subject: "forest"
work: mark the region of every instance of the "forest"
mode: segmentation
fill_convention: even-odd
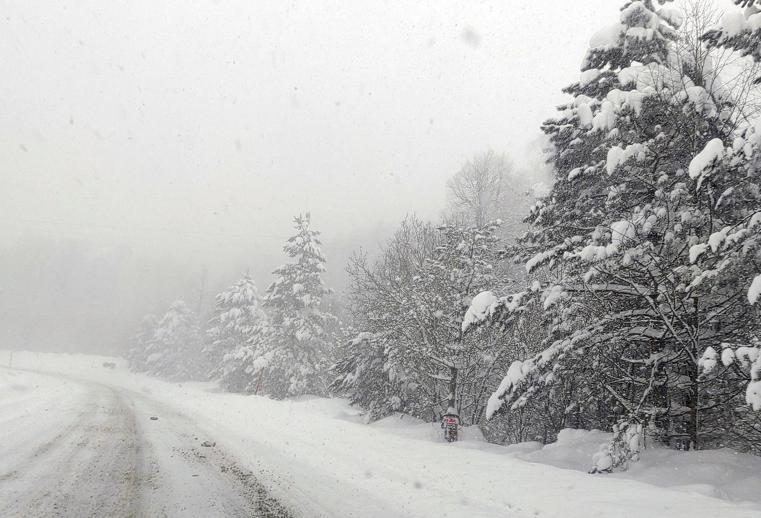
[[[724,448],[761,455],[761,124],[759,120],[761,71],[761,7],[752,0],[736,0],[734,8],[722,14],[708,0],[671,1],[641,0],[622,2],[619,19],[605,20],[591,38],[587,54],[568,58],[582,61],[578,77],[567,77],[566,102],[540,127],[544,136],[540,159],[550,173],[545,183],[529,181],[508,156],[489,150],[474,155],[446,182],[447,205],[436,221],[415,216],[414,206],[378,250],[357,249],[346,264],[331,264],[321,250],[321,235],[307,210],[293,218],[293,234],[283,245],[282,265],[271,273],[271,283],[261,290],[250,273],[239,272],[216,297],[213,312],[199,315],[187,301],[175,300],[163,314],[146,316],[135,331],[126,354],[131,370],[177,382],[214,380],[227,391],[283,399],[311,395],[349,399],[369,423],[397,413],[437,424],[447,414],[457,414],[463,426],[477,426],[491,443],[552,442],[567,428],[612,432],[611,439],[588,461],[591,473],[625,471],[650,444],[685,451]],[[322,280],[327,267],[346,271],[350,285],[335,292]]]

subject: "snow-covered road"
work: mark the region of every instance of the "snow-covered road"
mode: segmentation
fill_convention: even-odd
[[[0,367],[0,517],[12,516],[278,516],[281,501],[292,516],[302,518],[583,518],[758,518],[761,508],[758,492],[761,458],[718,451],[679,455],[669,450],[650,452],[652,462],[641,461],[630,473],[592,477],[583,470],[590,457],[589,444],[573,443],[575,434],[597,448],[604,439],[588,432],[569,433],[570,443],[545,446],[526,444],[506,447],[485,443],[469,430],[461,443],[443,444],[438,428],[430,423],[392,417],[367,426],[345,400],[313,398],[286,401],[224,393],[211,383],[171,383],[128,372],[121,364],[114,370],[103,368],[102,361],[120,361],[92,356],[15,352],[12,370]],[[9,351],[0,351],[0,365],[9,364]],[[203,441],[217,442],[215,447],[201,447]]]
[[[7,388],[0,405],[0,517],[59,517],[180,516],[184,517],[289,516],[281,506],[270,497],[250,472],[240,466],[216,446],[202,445],[207,440],[189,418],[140,393],[123,388],[63,376],[6,370],[2,375]]]

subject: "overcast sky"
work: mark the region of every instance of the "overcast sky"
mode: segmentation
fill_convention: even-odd
[[[559,89],[574,78],[591,32],[616,16],[617,2],[594,0],[575,2],[496,1],[490,2],[271,1],[241,0],[61,1],[21,0],[0,2],[0,152],[3,180],[0,196],[2,240],[30,232],[83,237],[109,245],[127,243],[146,250],[171,244],[199,251],[241,239],[278,246],[289,231],[291,216],[308,208],[328,239],[382,222],[394,222],[410,210],[433,216],[442,207],[445,181],[471,154],[488,148],[520,155],[538,134],[538,125],[562,98]]]
[[[231,283],[243,268],[253,267],[263,290],[267,273],[283,261],[280,250],[295,214],[310,209],[329,256],[347,243],[373,242],[375,230],[392,228],[408,211],[435,218],[443,207],[446,181],[474,153],[488,149],[507,153],[529,169],[535,161],[540,124],[564,98],[560,88],[575,80],[591,34],[616,20],[621,2],[609,0],[394,1],[128,0],[0,0],[0,249],[13,250],[22,238],[75,240],[87,250],[98,250],[114,264],[129,255],[137,272],[159,261],[183,264],[177,278],[194,278],[203,269],[222,284]],[[176,286],[156,279],[130,279],[126,272],[120,284]],[[12,279],[8,273],[0,285],[7,299]],[[167,302],[167,292],[158,300],[145,300],[145,306]],[[132,292],[133,306],[150,297]],[[328,263],[333,275],[345,265]],[[38,267],[26,265],[30,279]],[[44,250],[43,244],[22,247]]]

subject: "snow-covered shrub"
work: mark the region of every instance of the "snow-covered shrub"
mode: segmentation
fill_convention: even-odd
[[[618,469],[625,470],[628,468],[630,462],[638,461],[643,441],[643,428],[641,424],[623,420],[613,426],[613,436],[610,442],[601,446],[600,450],[593,456],[593,467],[590,473],[608,473]]]

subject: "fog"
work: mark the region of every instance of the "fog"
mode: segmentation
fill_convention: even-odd
[[[578,75],[578,62],[558,56],[581,56],[600,20],[612,20],[619,6],[606,0],[579,2],[365,2],[201,1],[174,0],[118,2],[0,1],[0,337],[8,348],[111,352],[122,350],[142,314],[162,312],[177,296],[206,311],[217,291],[251,270],[262,293],[271,279],[269,272],[285,260],[281,249],[295,215],[310,210],[328,258],[327,283],[340,290],[347,284],[343,270],[347,257],[360,246],[372,251],[408,212],[435,220],[444,208],[446,180],[471,156],[486,149],[507,153],[526,176],[537,176],[541,166],[539,125],[563,99],[561,88]]]

